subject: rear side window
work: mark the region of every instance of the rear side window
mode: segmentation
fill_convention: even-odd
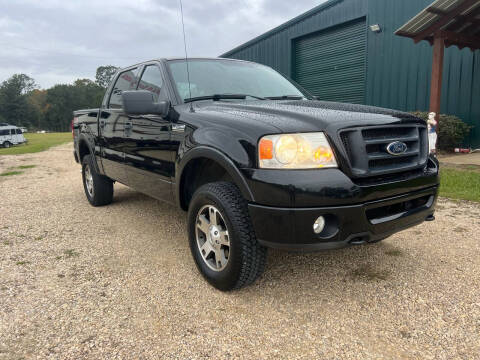
[[[20,129],[16,129],[16,134],[22,134],[22,130]]]
[[[14,129],[9,130],[11,131],[11,135],[15,135],[16,134],[16,130]]]
[[[9,134],[9,130],[0,130],[0,136],[10,135]]]
[[[160,98],[165,100],[165,96],[163,93],[163,80],[161,72],[159,68],[155,65],[147,65],[141,77],[138,87],[139,90],[145,90],[150,91],[153,95],[156,103]]]
[[[126,71],[121,73],[117,79],[111,93],[109,104],[109,108],[116,109],[121,109],[123,106],[122,99],[121,95],[123,91],[130,90],[135,90],[138,77],[138,68],[130,69]]]

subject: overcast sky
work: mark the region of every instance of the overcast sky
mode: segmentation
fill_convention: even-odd
[[[138,62],[160,57],[184,56],[179,0],[0,0],[0,82],[17,73],[24,73],[34,78],[43,89],[58,83],[69,83],[78,78],[94,78],[96,68],[101,65],[127,66]],[[324,2],[324,0],[183,0],[187,42],[190,56],[217,56]]]

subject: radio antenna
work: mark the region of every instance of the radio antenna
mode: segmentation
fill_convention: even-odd
[[[183,10],[182,0],[179,0],[181,13],[182,26],[183,34],[184,45],[185,57],[186,66],[187,78],[188,83],[189,97],[192,98],[191,87],[188,58],[187,47],[185,31],[184,19]],[[190,102],[190,112],[194,112],[193,104],[194,103]]]

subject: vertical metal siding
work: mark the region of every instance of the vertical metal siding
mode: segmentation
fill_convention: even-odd
[[[258,62],[270,66],[280,72],[287,76],[292,77],[292,43],[295,39],[311,33],[320,31],[328,28],[334,26],[366,16],[367,6],[367,0],[338,0],[328,2],[323,10],[312,14],[298,21],[283,29],[277,31],[273,30],[257,40],[253,40],[246,45],[228,52],[225,56],[227,57]]]
[[[394,31],[419,12],[430,4],[433,0],[338,0],[327,3],[327,7],[312,12],[278,29],[270,32],[224,55],[235,58],[254,61],[268,65],[288,76],[292,77],[293,49],[292,44],[297,38],[313,33],[356,19],[367,16],[367,25],[380,24],[383,31],[379,34],[367,31],[367,53],[366,100],[367,104],[409,111],[429,109],[429,102],[432,50],[431,46],[425,42],[415,45],[412,40],[394,35]],[[446,50],[442,96],[442,112],[459,116],[466,122],[475,126],[467,143],[480,148],[480,49],[473,53],[468,49],[460,50],[455,46]]]
[[[294,46],[293,78],[306,89],[323,100],[353,103],[365,103],[365,97],[366,25],[365,18],[361,20],[341,25],[296,40]]]
[[[394,31],[419,12],[431,4],[433,0],[369,0],[367,20],[368,24],[380,24],[382,28],[382,33],[378,34],[369,31],[368,36],[367,104],[409,111],[421,110],[426,112],[429,108],[429,104],[432,54],[432,48],[426,41],[416,44],[411,40],[394,35]],[[458,116],[467,123],[475,126],[470,137],[466,141],[467,145],[480,147],[480,51],[472,52],[468,49],[459,50],[456,46],[446,49],[444,65],[441,112]]]

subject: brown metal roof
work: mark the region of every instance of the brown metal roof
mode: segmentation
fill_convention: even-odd
[[[399,29],[396,32],[397,35],[412,38],[417,43],[422,40],[426,40],[433,44],[434,37],[440,37],[444,38],[446,46],[456,45],[461,49],[468,46],[472,51],[480,48],[480,0],[436,0],[428,7],[415,16]]]

